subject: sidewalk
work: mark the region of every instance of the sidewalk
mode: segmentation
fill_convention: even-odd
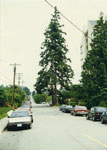
[[[6,127],[8,122],[8,118],[6,117],[0,120],[0,135]],[[12,110],[7,113],[9,117],[10,114],[11,116],[12,111]]]
[[[6,127],[8,122],[8,118],[6,117],[0,120],[0,135]]]

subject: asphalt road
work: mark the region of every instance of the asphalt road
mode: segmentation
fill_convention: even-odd
[[[103,125],[98,121],[95,122],[87,120],[86,119],[85,117],[76,116],[72,116],[69,114],[64,113],[60,112],[58,108],[56,107],[49,107],[49,106],[45,104],[43,105],[33,105],[33,109],[32,107],[34,117],[34,121],[32,129],[26,129],[14,131],[9,131],[5,130],[0,136],[0,150],[107,150],[107,124]]]

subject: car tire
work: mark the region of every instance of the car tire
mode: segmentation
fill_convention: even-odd
[[[34,121],[32,118],[31,122],[33,123]]]
[[[86,119],[89,120],[90,120],[89,116],[87,115],[86,114]]]
[[[76,116],[77,115],[74,111],[74,116]]]
[[[10,127],[7,127],[7,130],[10,131]]]
[[[103,118],[101,118],[101,123],[104,124],[105,122]]]
[[[96,121],[96,119],[93,115],[92,120],[95,121]]]
[[[28,125],[28,129],[31,129],[32,127],[32,123]]]

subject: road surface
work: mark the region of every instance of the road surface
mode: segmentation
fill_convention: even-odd
[[[14,131],[9,131],[5,130],[0,136],[0,150],[107,150],[107,124],[102,124],[98,121],[95,122],[88,120],[87,121],[85,117],[76,116],[72,116],[68,113],[63,113],[59,111],[58,107],[50,107],[46,104],[36,105],[38,104],[33,104],[33,109],[32,107],[34,117],[34,121],[32,129],[25,129]]]

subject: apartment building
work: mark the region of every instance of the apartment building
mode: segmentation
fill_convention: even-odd
[[[88,20],[88,25],[87,26],[84,30],[85,36],[83,33],[82,40],[80,48],[81,60],[81,68],[84,62],[88,52],[91,48],[90,45],[93,32],[93,29],[96,24],[96,21],[94,20],[90,20],[89,22]],[[89,37],[91,38],[88,38]]]

